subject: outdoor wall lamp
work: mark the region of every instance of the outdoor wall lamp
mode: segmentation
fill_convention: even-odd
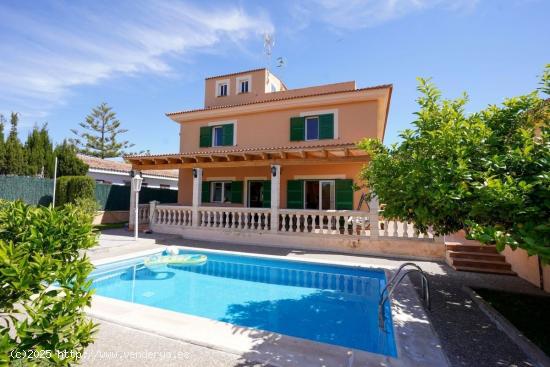
[[[139,193],[141,189],[142,185],[143,179],[139,172],[138,172],[133,175],[132,180],[133,186],[132,184],[132,189],[135,193],[135,197],[134,218],[134,238],[136,242],[138,239],[139,211]]]
[[[277,172],[277,168],[275,166],[271,166],[271,172],[273,177],[276,177]]]
[[[197,178],[198,174],[196,167],[195,169],[194,167],[192,171],[193,173],[193,177],[196,178]]]

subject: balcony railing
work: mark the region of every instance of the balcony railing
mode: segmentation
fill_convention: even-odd
[[[139,219],[148,217],[152,228],[157,228],[161,233],[163,227],[199,228],[216,230],[240,232],[271,233],[312,236],[330,236],[353,237],[371,239],[423,239],[434,240],[433,233],[419,234],[412,223],[385,220],[377,210],[369,212],[365,211],[339,210],[308,210],[286,209],[228,207],[197,206],[195,213],[193,206],[161,205],[152,203],[150,209],[140,205]],[[273,214],[277,220],[273,222]]]

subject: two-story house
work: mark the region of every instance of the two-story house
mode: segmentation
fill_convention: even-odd
[[[231,206],[257,208],[271,208],[272,175],[280,174],[278,207],[292,209],[329,210],[351,210],[357,207],[362,192],[352,189],[361,168],[368,160],[366,154],[355,146],[355,142],[367,136],[383,140],[392,90],[391,84],[357,89],[354,81],[295,89],[288,89],[282,81],[265,68],[206,78],[204,108],[167,113],[169,118],[180,125],[180,153],[155,156],[128,157],[136,169],[179,169],[179,205],[193,205],[193,176],[198,174],[197,169],[201,170],[200,204],[206,206]]]
[[[415,231],[412,223],[403,223],[379,218],[378,204],[375,200],[367,205],[361,199],[359,173],[370,158],[355,144],[365,137],[383,139],[393,85],[357,88],[354,81],[294,89],[290,89],[266,68],[206,78],[204,108],[167,113],[168,117],[180,126],[180,152],[172,154],[127,157],[134,170],[179,169],[178,203],[171,205],[152,204],[139,213],[141,219],[148,216],[151,230],[179,234],[190,239],[204,239],[301,248],[417,256],[421,253],[441,257],[443,246],[433,246],[433,235],[423,236]],[[400,239],[428,240],[408,242],[405,247]]]

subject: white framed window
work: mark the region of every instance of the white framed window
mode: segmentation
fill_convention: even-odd
[[[238,77],[236,80],[236,89],[238,94],[243,94],[251,92],[252,85],[251,80],[251,76],[247,75],[247,76]]]
[[[309,117],[305,117],[305,140],[318,140],[319,138],[319,117],[317,116],[313,116]]]
[[[216,126],[212,128],[212,135],[213,133],[212,140],[212,146],[215,147],[223,146],[223,126]]]
[[[210,202],[217,203],[230,203],[231,197],[231,182],[221,181],[214,181],[210,183],[211,187],[211,195]]]
[[[228,96],[229,94],[229,80],[218,80],[220,81],[216,81],[216,96],[219,97]]]
[[[248,80],[244,80],[240,82],[240,86],[239,91],[241,93],[248,93],[249,91],[249,82]]]

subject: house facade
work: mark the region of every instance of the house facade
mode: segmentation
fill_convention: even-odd
[[[362,198],[359,175],[362,168],[369,160],[367,154],[355,145],[363,138],[384,138],[393,85],[357,88],[354,81],[294,89],[290,89],[266,68],[212,77],[205,79],[204,107],[165,114],[181,128],[179,153],[170,154],[127,157],[134,170],[179,169],[178,203],[173,205],[157,205],[153,203],[140,214],[140,223],[147,217],[151,228],[156,231],[179,234],[188,238],[298,247],[369,253],[389,252],[395,255],[433,257],[442,258],[442,246],[434,246],[433,236],[418,236],[412,224],[379,220],[378,205],[375,200],[367,205]],[[413,246],[402,246],[397,239],[416,239]]]
[[[225,206],[270,208],[272,165],[280,170],[280,208],[320,210],[356,210],[362,193],[353,189],[361,168],[368,160],[365,153],[355,147],[355,143],[365,137],[383,139],[392,89],[391,85],[356,89],[355,81],[289,90],[284,83],[266,69],[260,69],[244,72],[206,78],[204,108],[166,114],[180,126],[180,153],[173,155],[128,158],[135,166],[152,169],[163,167],[180,169],[178,204],[193,205],[193,168],[202,168],[201,203],[207,206]]]

